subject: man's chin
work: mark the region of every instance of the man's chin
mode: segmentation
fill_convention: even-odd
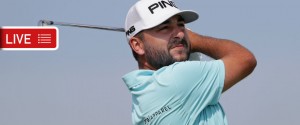
[[[185,61],[188,60],[188,56],[186,55],[177,55],[173,56],[173,59],[177,62]]]
[[[184,61],[188,60],[189,56],[189,53],[187,49],[179,49],[175,48],[170,50],[170,55],[172,56],[173,60],[177,62]]]

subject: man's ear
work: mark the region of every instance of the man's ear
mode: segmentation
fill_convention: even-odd
[[[145,51],[144,52],[144,47],[143,43],[140,39],[136,37],[132,37],[129,41],[129,43],[133,51],[139,55],[144,55]]]

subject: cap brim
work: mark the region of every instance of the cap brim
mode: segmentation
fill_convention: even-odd
[[[179,13],[177,14],[179,15],[184,19],[185,23],[189,23],[194,21],[198,19],[199,17],[199,16],[196,12],[189,10],[184,10]]]

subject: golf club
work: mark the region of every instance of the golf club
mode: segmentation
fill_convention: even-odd
[[[121,32],[125,32],[125,29],[123,28],[114,27],[104,26],[89,25],[83,24],[70,23],[64,22],[60,22],[48,20],[41,20],[38,22],[38,26],[45,26],[52,25],[69,26],[73,27],[88,28],[104,30],[115,31]],[[197,52],[195,52],[190,54],[190,59],[188,60],[201,60],[202,56],[202,54]]]
[[[38,26],[44,26],[53,25],[68,26],[74,27],[89,28],[95,29],[106,30],[112,31],[125,32],[124,28],[113,27],[107,26],[98,26],[94,25],[78,24],[74,23],[60,22],[48,20],[41,20],[38,22]]]

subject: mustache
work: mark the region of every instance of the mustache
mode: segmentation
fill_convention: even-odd
[[[174,40],[173,38],[170,42],[169,40],[168,47],[168,49],[171,49],[180,44],[185,45],[183,46],[188,47],[188,43],[185,39],[185,38],[182,39],[176,38]]]

